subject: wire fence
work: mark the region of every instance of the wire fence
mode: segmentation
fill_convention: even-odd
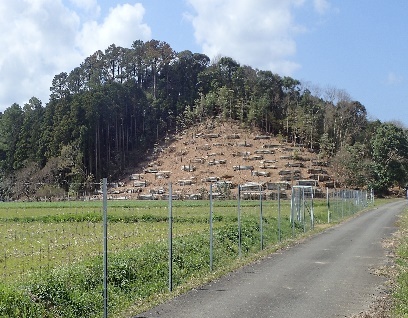
[[[374,195],[373,191],[359,190],[340,189],[332,192],[327,192],[328,220],[329,223],[339,221],[347,217],[356,213],[370,205],[374,204]]]
[[[337,222],[358,212],[373,203],[373,192],[339,189],[326,192],[326,198],[315,199],[312,187],[293,187],[289,196],[278,187],[274,196],[266,195],[265,189],[261,187],[250,189],[238,185],[237,199],[227,200],[214,195],[213,185],[208,186],[208,200],[175,200],[170,183],[167,200],[134,201],[124,200],[108,200],[108,187],[103,187],[103,201],[25,202],[5,202],[0,205],[0,251],[0,267],[3,284],[27,280],[59,268],[71,269],[80,266],[91,259],[103,265],[99,274],[103,279],[103,289],[104,315],[107,315],[109,289],[118,280],[124,280],[129,285],[152,284],[162,291],[164,286],[169,290],[184,283],[199,273],[207,273],[219,270],[227,263],[241,259],[309,231],[322,224]],[[147,280],[143,275],[142,266],[151,267],[160,274],[157,279],[167,281],[159,283]],[[143,250],[143,256],[139,259],[133,256],[125,261],[123,255],[134,255]],[[118,275],[118,256],[125,267]],[[139,274],[134,274],[132,268],[138,268]]]

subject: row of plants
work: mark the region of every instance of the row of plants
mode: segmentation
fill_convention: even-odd
[[[2,252],[0,256],[0,267],[3,280],[12,280],[35,269],[47,269],[64,264],[71,264],[102,253],[102,212],[89,211],[87,207],[77,209],[76,213],[62,212],[66,208],[58,208],[50,207],[37,215],[2,218],[0,224],[0,247]],[[138,247],[147,242],[153,242],[167,239],[168,221],[167,209],[163,206],[158,209],[142,208],[136,209],[115,208],[109,209],[109,250],[115,252]],[[200,206],[193,202],[194,207],[182,206],[174,208],[173,221],[175,227],[173,236],[182,236],[198,232],[209,232],[208,220],[209,216],[209,209],[208,202],[202,201]],[[216,228],[227,224],[238,224],[237,209],[221,202],[214,205],[213,224]],[[314,209],[315,219],[315,224],[325,224],[327,220],[327,209],[325,201],[316,201]],[[263,218],[267,221],[278,218],[277,202],[263,202]],[[259,216],[260,211],[259,202],[241,205],[241,218]],[[288,219],[290,207],[288,200],[281,203],[280,219]],[[332,221],[339,218],[334,218],[332,213]],[[308,230],[309,225],[305,223]]]
[[[34,202],[32,203],[16,203],[15,206],[9,203],[0,206],[0,275],[4,281],[11,281],[34,270],[47,270],[63,264],[71,265],[79,261],[85,260],[91,256],[101,255],[103,235],[102,226],[102,209],[93,203],[85,202],[82,207],[78,202],[68,202],[52,203],[48,207],[42,203]],[[163,241],[167,239],[168,221],[167,202],[120,202],[110,201],[109,206],[109,250],[115,253],[121,251],[139,247],[147,242]],[[173,217],[175,237],[187,235],[191,233],[208,232],[209,202],[201,201],[199,206],[196,202],[175,204]],[[219,201],[214,206],[213,226],[218,227],[231,223],[237,224],[237,210],[231,204]],[[277,214],[271,201],[264,206],[268,216]],[[250,215],[258,213],[254,205],[246,204],[243,208],[249,207],[244,213]]]
[[[102,293],[103,273],[101,255],[69,266],[65,266],[40,272],[32,272],[24,281],[14,284],[8,284],[0,283],[0,316],[19,317],[99,317],[103,309]],[[141,301],[158,293],[165,293],[168,288],[168,245],[167,241],[146,243],[139,247],[109,255],[108,281],[109,297],[109,312],[118,312],[132,304],[137,300]],[[207,233],[194,233],[174,239],[173,256],[173,283],[175,287],[185,284],[190,280],[206,276],[209,272],[209,237]],[[213,258],[214,268],[225,268],[237,261],[238,247],[238,232],[235,224],[228,224],[217,229],[214,233],[215,250]],[[259,251],[259,219],[251,218],[242,222],[242,256],[246,257],[252,253]],[[268,244],[272,244],[277,241],[276,219],[271,222],[265,223],[264,241]],[[290,227],[285,226],[283,231],[290,233]]]
[[[102,206],[101,201],[62,201],[60,202],[2,202],[0,205],[0,222],[31,222],[35,221],[46,222],[77,222],[92,221],[94,222],[102,220]],[[109,201],[109,220],[112,222],[120,222],[129,220],[129,222],[146,221],[164,221],[167,217],[168,202],[163,200],[139,201],[141,200],[117,201]],[[209,202],[200,200],[186,201],[178,200],[171,203],[173,207],[179,213],[174,216],[180,220],[189,218],[195,221],[199,219],[208,221]],[[220,200],[213,203],[214,209],[223,213],[236,215],[237,200]],[[241,201],[241,206],[255,208],[259,206],[259,201]],[[276,209],[276,201],[264,201],[263,204],[266,208],[271,207]],[[288,201],[282,201],[286,207],[289,203]]]
[[[86,203],[83,208],[76,206],[75,214],[60,202],[59,206],[53,205],[48,209],[48,218],[54,218],[53,222],[49,222],[46,211],[39,212],[33,219],[4,217],[0,225],[2,251],[18,251],[19,255],[0,256],[0,269],[14,271],[11,275],[3,277],[0,289],[0,316],[13,317],[91,317],[100,315],[103,303],[102,294],[102,222],[89,222],[86,216],[95,213]],[[166,294],[168,289],[168,220],[166,203],[124,202],[109,202],[109,310],[116,313],[136,302],[136,307],[140,306],[156,295],[162,293]],[[275,246],[281,240],[291,239],[304,231],[304,226],[296,221],[294,229],[289,219],[290,202],[282,201],[278,212],[278,201],[263,201],[262,240],[261,235],[259,201],[241,202],[241,244],[239,244],[238,219],[236,202],[216,201],[214,205],[214,243],[213,272],[227,272],[262,250]],[[194,281],[201,281],[212,275],[209,263],[209,201],[183,201],[174,205],[174,224],[173,283],[176,289],[183,289]],[[325,225],[327,221],[327,205],[325,200],[315,200],[314,211],[316,226]],[[37,207],[25,203],[25,210],[36,211]]]

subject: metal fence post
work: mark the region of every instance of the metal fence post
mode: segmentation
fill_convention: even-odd
[[[335,191],[336,201],[336,211],[337,217],[339,217],[339,213],[340,209],[339,204],[340,203],[339,198],[339,190],[337,190]]]
[[[306,220],[305,209],[305,190],[306,189],[302,188],[302,208],[301,206],[302,212],[301,212],[303,216],[303,224],[304,234],[306,231],[306,222],[305,218]]]
[[[327,218],[329,224],[330,222],[330,203],[329,194],[329,190],[330,189],[326,188],[326,194],[327,202],[328,214]]]
[[[238,240],[239,254],[239,258],[241,258],[242,251],[241,240],[241,202],[240,204],[241,198],[241,185],[238,185]]]
[[[314,227],[314,198],[313,191],[311,191],[311,206],[310,210],[311,220],[311,228],[313,231]]]
[[[281,215],[280,198],[280,186],[278,183],[278,237],[280,243],[281,241]]]
[[[294,211],[295,205],[294,199],[295,201],[293,188],[292,186],[291,197],[291,213],[290,213],[292,229],[292,237],[296,236],[295,235],[295,215]]]
[[[210,271],[213,271],[213,197],[212,188],[213,184],[211,182],[210,187],[210,216],[209,220],[210,226]]]
[[[104,309],[104,318],[108,318],[108,256],[107,252],[108,246],[108,241],[107,218],[107,178],[103,178],[103,190],[102,188],[103,196],[103,272],[104,270],[103,277],[103,289]]]
[[[260,202],[260,246],[262,251],[263,249],[264,244],[263,241],[263,210],[262,193],[262,189],[260,184],[259,188]]]
[[[169,278],[168,285],[170,293],[172,291],[173,287],[172,272],[173,274],[173,249],[172,232],[173,228],[172,203],[172,183],[169,183],[169,197],[168,201],[169,225],[168,247],[169,261],[168,259],[169,265],[169,274],[168,272]]]

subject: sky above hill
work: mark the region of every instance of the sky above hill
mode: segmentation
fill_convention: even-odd
[[[33,96],[41,99],[44,105],[48,102],[52,78],[61,72],[69,72],[98,49],[103,51],[112,43],[124,47],[130,47],[133,41],[154,39],[167,42],[177,52],[187,50],[205,54],[212,58],[222,55],[231,57],[241,64],[301,80],[312,92],[325,98],[325,92],[332,88],[346,91],[352,99],[360,102],[366,107],[370,120],[378,119],[382,121],[399,121],[408,127],[408,69],[406,60],[408,56],[408,18],[408,1],[403,0],[167,0],[1,0],[0,12],[3,17],[0,21],[0,112],[16,102],[22,106]]]

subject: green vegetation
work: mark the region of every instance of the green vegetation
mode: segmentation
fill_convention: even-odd
[[[399,224],[400,230],[400,234],[398,238],[398,246],[396,251],[397,259],[396,258],[397,269],[396,286],[393,293],[394,305],[394,311],[395,317],[408,317],[408,235],[407,237],[408,229],[408,209],[400,219]]]
[[[127,169],[146,159],[146,153],[157,141],[209,119],[216,124],[229,119],[242,127],[257,127],[266,134],[280,136],[284,140],[319,153],[322,160],[330,161],[335,171],[336,181],[350,188],[372,187],[378,195],[386,195],[391,187],[403,188],[408,182],[408,132],[397,124],[368,120],[365,105],[353,100],[343,90],[329,89],[323,94],[311,92],[306,85],[295,79],[241,65],[229,57],[222,57],[212,62],[206,55],[186,51],[176,52],[167,43],[155,40],[145,42],[138,40],[128,49],[112,45],[103,52],[98,50],[72,71],[59,73],[52,81],[50,99],[45,105],[35,97],[22,106],[14,104],[0,114],[0,201],[0,209],[0,317],[95,317],[101,311],[102,217],[100,202],[39,202],[94,195],[99,188],[101,178],[108,176],[111,183],[124,175]],[[144,302],[167,290],[167,203],[163,201],[123,202],[109,203],[109,271],[110,309],[116,311],[138,300]],[[179,289],[238,266],[261,250],[259,205],[254,201],[242,201],[241,218],[242,259],[238,258],[238,215],[235,201],[215,201],[214,206],[214,273],[209,272],[209,209],[207,201],[176,201],[174,205],[174,285]],[[267,250],[279,245],[279,238],[290,239],[306,230],[305,223],[295,222],[293,228],[289,221],[289,202],[283,201],[279,223],[276,201],[265,201],[263,212],[263,243]],[[316,229],[326,227],[328,218],[334,223],[357,211],[355,204],[342,199],[332,203],[328,216],[326,202],[316,201],[314,208]],[[303,159],[295,152],[297,160]]]
[[[0,317],[99,317],[103,309],[102,288],[103,279],[101,202],[61,202],[46,203],[35,202],[31,203],[5,203],[0,205],[0,250],[4,252],[0,257]],[[238,267],[280,246],[279,237],[286,242],[304,233],[304,227],[296,221],[294,230],[289,220],[290,201],[281,201],[280,220],[277,201],[264,201],[262,212],[263,244],[261,248],[259,201],[241,201],[241,251],[239,250],[238,213],[236,201],[215,201],[213,205],[214,250],[213,255],[213,271],[210,271],[209,205],[209,201],[173,201],[173,280],[174,294]],[[169,296],[168,287],[168,220],[167,201],[109,201],[108,256],[109,311],[118,315],[127,308],[137,311],[156,299],[157,295]],[[325,200],[315,200],[314,211],[317,230],[327,225],[327,206]]]
[[[45,105],[34,96],[24,105],[13,104],[0,115],[0,200],[50,200],[67,196],[74,197],[94,194],[102,177],[109,177],[109,182],[115,182],[126,170],[146,158],[146,150],[151,149],[156,142],[203,121],[212,120],[215,125],[227,120],[235,121],[240,127],[257,127],[266,134],[280,136],[282,140],[319,152],[322,159],[331,161],[336,171],[336,181],[352,188],[371,187],[379,194],[387,194],[389,188],[395,186],[404,187],[408,182],[408,143],[407,132],[397,124],[368,120],[366,107],[343,91],[333,88],[312,92],[310,87],[298,80],[243,65],[226,56],[211,62],[208,56],[188,51],[176,52],[166,42],[154,40],[146,42],[138,40],[129,48],[118,47],[113,44],[104,51],[98,50],[72,71],[56,74],[50,86],[50,99]]]

